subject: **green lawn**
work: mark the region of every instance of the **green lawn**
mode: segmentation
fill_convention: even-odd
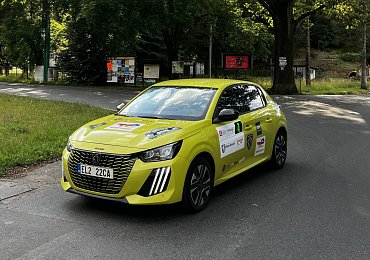
[[[5,174],[11,167],[27,165],[49,160],[60,157],[63,149],[67,142],[68,137],[72,132],[83,124],[96,118],[104,116],[112,113],[112,111],[81,104],[73,104],[55,101],[48,101],[31,98],[0,94],[0,175]]]
[[[370,94],[369,92],[370,86],[368,81],[368,89],[361,89],[360,85],[360,81],[352,81],[345,79],[346,80],[336,79],[328,80],[318,80],[312,81],[312,86],[306,86],[304,81],[302,84],[302,94],[321,95],[328,94],[326,95],[338,94],[336,95],[359,94]],[[298,91],[299,91],[300,85],[298,81],[297,84]]]
[[[368,83],[368,89],[366,90],[360,88],[360,81],[356,80],[351,81],[347,79],[327,79],[323,80],[316,80],[312,81],[312,86],[306,86],[305,81],[296,80],[296,84],[298,92],[300,92],[304,95],[337,95],[360,94],[370,94],[370,80]],[[247,80],[249,80],[256,83],[262,86],[266,90],[270,89],[272,85],[271,78],[267,77],[251,77]]]
[[[12,75],[13,76],[9,76],[1,75],[0,78],[0,82],[15,83],[33,84],[37,84],[39,83],[33,80],[27,79],[25,79],[21,78],[20,73],[18,76]]]

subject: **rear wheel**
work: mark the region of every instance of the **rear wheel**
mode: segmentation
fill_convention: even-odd
[[[188,170],[184,185],[183,196],[183,200],[182,202],[185,209],[190,212],[194,212],[199,211],[205,208],[209,200],[213,188],[214,176],[211,165],[206,159],[202,157],[197,157],[191,164]]]
[[[281,130],[279,130],[275,138],[272,154],[272,157],[270,163],[273,168],[278,169],[282,169],[285,164],[287,156],[287,136],[285,132]]]

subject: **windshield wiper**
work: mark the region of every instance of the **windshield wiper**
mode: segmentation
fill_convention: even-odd
[[[166,118],[158,116],[138,116],[142,118],[159,119],[166,119]]]
[[[127,114],[121,114],[117,113],[116,115],[118,116],[131,117],[135,117],[135,116]]]

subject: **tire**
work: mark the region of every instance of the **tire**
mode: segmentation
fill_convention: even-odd
[[[285,132],[281,130],[280,129],[276,135],[272,152],[272,157],[270,161],[270,164],[272,168],[276,169],[280,169],[284,167],[286,161],[287,155],[287,136]]]
[[[183,192],[183,198],[182,203],[185,210],[192,213],[197,212],[202,210],[206,207],[211,195],[213,187],[214,181],[214,173],[210,164],[204,157],[199,157],[195,158],[189,167],[185,180]]]

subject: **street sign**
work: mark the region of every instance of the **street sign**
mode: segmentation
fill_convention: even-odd
[[[285,70],[284,69],[287,65],[287,57],[279,57],[279,68],[280,66],[281,70]]]

